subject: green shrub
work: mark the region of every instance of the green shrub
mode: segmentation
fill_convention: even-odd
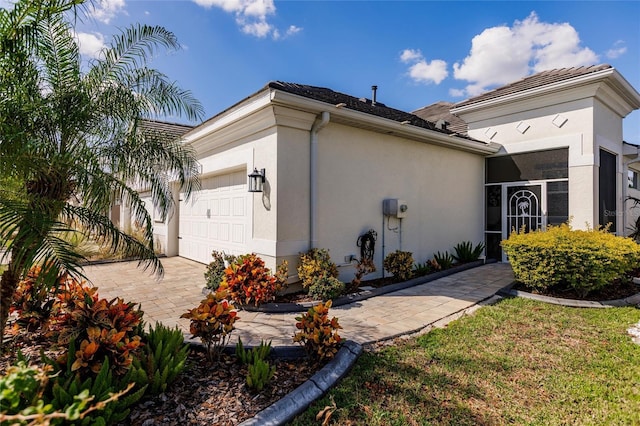
[[[44,390],[49,379],[50,368],[43,368],[35,366],[29,366],[25,360],[21,359],[15,365],[8,367],[6,373],[0,379],[0,412],[7,414],[16,414],[22,411],[28,407],[37,405],[39,398]]]
[[[413,275],[418,277],[421,276],[427,275],[432,272],[434,271],[433,265],[431,262],[427,261],[428,262],[420,263],[416,263],[413,268]]]
[[[458,262],[463,263],[473,262],[479,259],[483,252],[485,247],[483,242],[478,243],[474,248],[471,241],[464,241],[464,242],[457,244],[454,248],[455,253],[452,257]]]
[[[229,262],[230,264],[235,262],[237,258],[233,255],[227,255],[222,252],[214,250],[211,255],[213,259],[208,265],[204,275],[207,288],[214,291],[218,288],[225,276],[225,270],[226,268],[225,261]]]
[[[47,395],[52,408],[57,411],[65,412],[76,403],[79,397],[87,392],[94,398],[90,401],[94,404],[109,400],[114,393],[126,392],[126,395],[107,405],[100,411],[94,411],[83,417],[81,421],[74,423],[76,425],[104,425],[113,424],[124,420],[130,412],[130,407],[143,397],[147,389],[146,378],[146,373],[142,370],[132,366],[124,376],[119,377],[115,375],[109,365],[109,357],[105,356],[102,360],[100,369],[95,376],[89,375],[83,375],[77,371],[73,370],[73,358],[69,356],[65,365],[55,376],[51,390],[51,395]],[[60,368],[59,364],[49,358],[44,360],[55,368]],[[75,342],[71,341],[68,353],[73,353],[75,349]],[[135,386],[132,390],[129,386]]]
[[[268,362],[257,358],[253,363],[248,366],[246,381],[249,388],[254,389],[259,392],[260,392],[273,377],[276,370],[275,366],[271,366]]]
[[[265,344],[262,340],[260,345],[251,349],[244,349],[241,338],[239,338],[236,347],[236,359],[243,365],[248,365],[246,380],[248,387],[257,391],[261,391],[274,375],[276,370],[275,366],[271,366],[266,360],[271,350],[271,341]]]
[[[385,258],[383,263],[384,269],[393,275],[395,281],[405,281],[411,278],[414,261],[411,252],[398,250],[388,254]]]
[[[238,361],[243,365],[248,364],[253,364],[257,360],[266,360],[269,355],[271,351],[271,341],[265,344],[264,341],[261,341],[260,345],[249,350],[244,348],[241,338],[239,336],[236,346],[235,354]]]
[[[448,251],[446,251],[442,253],[438,251],[434,255],[434,259],[436,263],[442,270],[451,268],[453,265],[454,259]]]
[[[314,248],[305,253],[300,253],[299,264],[297,269],[298,275],[305,289],[310,287],[313,283],[314,279],[325,275],[336,278],[339,276],[336,264],[332,261],[328,250]]]
[[[338,297],[344,293],[346,287],[344,283],[332,276],[328,275],[322,275],[314,279],[308,289],[308,294],[313,298],[319,300],[329,300]]]
[[[154,395],[159,394],[165,391],[168,384],[172,383],[184,369],[189,350],[189,345],[184,343],[184,337],[181,331],[177,326],[173,329],[168,328],[160,323],[157,323],[154,329],[153,325],[143,337],[144,345],[138,356],[134,358],[133,364],[136,368],[140,368],[146,372],[148,385],[147,394]]]
[[[567,224],[555,227],[550,227],[545,231],[537,231],[529,233],[512,233],[508,239],[502,241],[502,246],[509,259],[517,280],[532,290],[544,291],[551,287],[574,290],[584,297],[589,293],[605,287],[615,279],[623,277],[637,266],[640,259],[640,245],[628,238],[618,237],[603,230],[573,230]]]
[[[133,383],[118,392],[110,394],[103,399],[104,393],[99,395],[93,394],[86,386],[77,393],[77,388],[64,393],[64,404],[56,397],[51,394],[48,384],[51,380],[57,380],[53,387],[54,391],[60,393],[59,380],[60,372],[52,374],[52,365],[47,365],[43,367],[27,365],[26,361],[19,354],[17,363],[7,368],[6,374],[0,378],[0,418],[3,424],[21,425],[27,423],[27,415],[30,420],[29,425],[53,425],[68,424],[74,420],[76,424],[89,425],[105,425],[107,420],[117,420],[111,418],[108,413],[112,411],[117,401],[133,387]],[[108,359],[103,366],[104,374],[108,374]],[[86,383],[90,385],[91,379]],[[79,379],[74,379],[76,384]],[[123,405],[117,407],[122,409]]]

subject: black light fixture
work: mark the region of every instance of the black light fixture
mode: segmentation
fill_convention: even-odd
[[[259,171],[254,167],[254,171],[248,175],[249,179],[249,185],[248,192],[263,192],[263,185],[265,181],[265,170],[264,168]]]

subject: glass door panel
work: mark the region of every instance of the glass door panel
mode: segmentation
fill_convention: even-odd
[[[506,196],[504,202],[506,209],[505,221],[506,229],[505,233],[507,238],[513,230],[528,232],[539,229],[544,226],[542,190],[542,185],[515,185],[506,187]]]

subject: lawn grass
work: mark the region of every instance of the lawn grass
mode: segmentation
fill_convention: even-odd
[[[633,344],[626,330],[640,320],[640,310],[632,308],[590,309],[568,308],[521,299],[507,299],[450,324],[446,329],[439,329],[397,346],[388,347],[376,353],[364,353],[350,374],[324,398],[316,403],[294,421],[294,425],[320,424],[314,418],[323,407],[331,404],[329,394],[337,405],[330,424],[343,425],[492,425],[510,424],[561,425],[640,425],[640,345]]]

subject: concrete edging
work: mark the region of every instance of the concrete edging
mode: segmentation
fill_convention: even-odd
[[[306,409],[316,400],[321,397],[341,379],[345,376],[355,363],[363,350],[362,346],[352,341],[346,341],[333,359],[319,371],[314,374],[311,378],[281,399],[240,424],[240,426],[275,426],[284,425]]]
[[[535,294],[518,290],[514,290],[509,286],[501,290],[496,294],[509,297],[519,297],[532,300],[569,307],[584,308],[600,308],[623,307],[627,306],[640,305],[640,292],[634,295],[623,299],[619,299],[604,301],[588,301],[572,299],[565,299]]]
[[[337,307],[365,300],[374,297],[420,285],[461,272],[487,264],[495,263],[495,260],[491,259],[486,261],[480,260],[453,267],[452,268],[411,279],[407,281],[391,284],[358,293],[340,297],[332,301],[332,307]],[[267,303],[259,306],[247,305],[240,306],[241,309],[250,312],[273,313],[290,313],[303,312],[316,305],[322,301],[317,301],[298,303]]]

